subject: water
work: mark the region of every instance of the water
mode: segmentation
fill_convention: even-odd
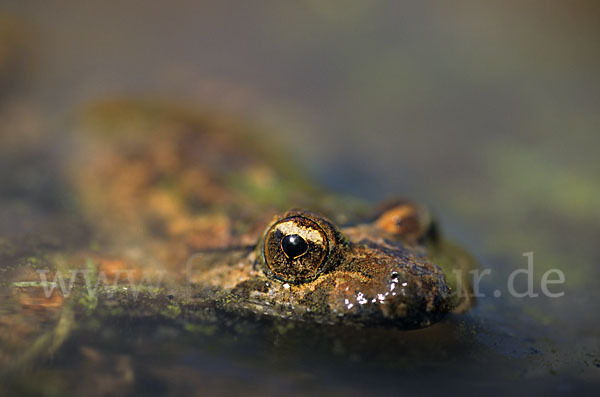
[[[65,146],[60,127],[86,103],[116,96],[138,96],[227,111],[265,125],[263,140],[273,140],[288,148],[319,182],[335,190],[376,201],[392,195],[410,196],[434,207],[447,234],[466,246],[492,275],[483,279],[477,308],[431,329],[416,331],[292,328],[247,319],[240,328],[226,322],[216,330],[182,333],[177,324],[148,324],[143,322],[105,323],[101,336],[83,332],[72,337],[31,376],[52,391],[75,383],[76,393],[129,392],[243,391],[256,394],[266,391],[376,393],[510,390],[562,394],[597,391],[600,377],[600,349],[597,293],[600,223],[597,149],[600,145],[598,7],[594,2],[522,4],[470,2],[397,4],[393,2],[324,2],[240,4],[181,1],[169,7],[159,2],[103,2],[93,3],[67,2],[56,8],[44,3],[3,2],[2,16],[20,31],[23,65],[9,70],[10,79],[1,79],[4,146],[42,140],[45,150],[2,157],[3,205],[1,230],[4,235],[31,234],[48,225],[44,218],[67,208],[60,177],[36,167],[37,161],[57,161],[74,148]],[[527,266],[526,252],[534,252],[534,285],[538,294],[543,273],[554,268],[564,272],[565,284],[549,287],[565,293],[563,297],[513,298],[506,284],[512,271]],[[82,372],[104,374],[84,380],[71,379],[81,357],[91,365]],[[16,200],[25,196],[34,201],[34,210],[21,208]],[[15,230],[12,213],[30,219]],[[16,158],[22,164],[33,164],[13,172]],[[17,389],[25,393],[30,385],[21,380]],[[518,279],[517,291],[527,288],[523,278]]]

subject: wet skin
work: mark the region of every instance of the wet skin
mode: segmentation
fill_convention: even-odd
[[[81,116],[68,139],[75,150],[59,162],[39,164],[57,178],[58,194],[44,190],[61,204],[41,215],[35,200],[22,203],[11,230],[23,228],[27,242],[10,236],[1,241],[3,300],[0,339],[5,341],[1,359],[19,365],[57,350],[73,329],[141,318],[156,322],[176,320],[185,324],[211,324],[221,313],[230,318],[263,317],[318,324],[379,325],[408,329],[428,326],[450,312],[465,311],[473,302],[463,295],[471,290],[465,278],[473,262],[468,254],[442,237],[427,210],[415,203],[397,200],[378,205],[328,193],[307,180],[286,153],[268,145],[267,139],[256,140],[257,132],[226,117],[198,113],[171,106],[117,100],[92,107]],[[70,294],[63,296],[58,288],[46,299],[39,269],[49,282],[61,273],[68,287],[72,270],[79,271]],[[104,274],[107,283],[99,283],[95,295],[90,296],[81,272],[93,275],[91,288]],[[165,273],[158,285],[156,274]],[[452,271],[462,270],[462,279]],[[131,289],[132,280],[139,288]]]
[[[439,319],[446,313],[453,310],[463,310],[469,303],[456,292],[458,285],[449,283],[442,269],[433,262],[428,252],[437,249],[439,244],[425,210],[411,202],[396,202],[384,210],[372,221],[340,228],[323,216],[304,210],[290,210],[276,217],[260,237],[255,247],[244,257],[206,268],[202,266],[203,254],[199,253],[194,261],[203,270],[194,274],[193,281],[229,290],[235,298],[235,304],[253,312],[282,317],[333,323],[337,322],[369,324],[384,323],[406,328],[425,327]],[[464,266],[467,262],[458,260],[457,265]]]
[[[93,258],[101,270],[111,271],[115,266],[167,270],[165,282],[177,302],[214,301],[221,309],[231,312],[256,314],[322,323],[375,324],[384,323],[404,328],[426,327],[451,311],[462,311],[472,303],[463,295],[470,289],[465,279],[458,280],[452,270],[461,270],[464,278],[472,262],[464,251],[440,238],[437,226],[426,209],[415,203],[397,200],[375,206],[322,192],[296,172],[298,168],[280,149],[267,150],[253,138],[248,141],[238,127],[220,127],[219,122],[160,107],[115,103],[96,108],[87,124],[88,148],[78,164],[70,167],[79,196],[104,248]],[[178,287],[189,281],[191,285],[183,296]],[[270,157],[274,151],[279,157]]]

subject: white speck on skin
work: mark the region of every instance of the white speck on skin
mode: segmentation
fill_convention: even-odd
[[[284,283],[286,284],[283,284],[283,288],[285,289],[289,289],[290,287],[290,285],[288,283]]]
[[[363,293],[361,292],[359,292],[356,296],[357,302],[362,305],[368,302],[369,301],[365,298]]]

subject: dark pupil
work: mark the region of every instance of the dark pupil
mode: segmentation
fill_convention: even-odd
[[[288,235],[282,240],[281,245],[284,252],[290,259],[294,259],[304,254],[308,249],[308,244],[303,238],[295,234]]]

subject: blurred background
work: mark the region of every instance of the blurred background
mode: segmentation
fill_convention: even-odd
[[[273,140],[295,155],[316,181],[333,190],[375,201],[395,196],[409,197],[429,204],[442,222],[445,233],[466,246],[492,275],[481,288],[490,297],[481,300],[473,315],[487,327],[476,339],[484,346],[509,357],[531,357],[522,372],[557,380],[556,373],[567,377],[555,389],[569,393],[579,381],[596,382],[600,379],[599,265],[600,199],[600,4],[594,1],[432,1],[422,2],[344,1],[252,2],[156,1],[48,2],[0,1],[0,77],[0,101],[2,121],[14,140],[38,134],[72,116],[82,104],[117,96],[153,98],[236,114],[265,127],[258,140]],[[564,298],[492,299],[492,290],[505,290],[508,273],[527,264],[523,253],[534,251],[536,291],[543,273],[555,267],[565,273]],[[31,122],[18,115],[29,112],[43,115]]]

